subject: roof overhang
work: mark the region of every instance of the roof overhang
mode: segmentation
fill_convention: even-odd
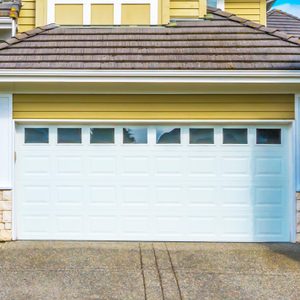
[[[145,70],[115,71],[109,70],[106,71],[90,70],[0,70],[0,88],[5,91],[14,93],[29,92],[33,93],[48,92],[53,93],[57,92],[76,93],[214,93],[231,93],[235,92],[256,93],[260,92],[277,93],[300,93],[300,70],[265,71],[261,70],[257,71],[197,71],[157,70],[153,71]]]
[[[13,25],[13,20],[9,17],[0,17],[0,29],[11,29]]]

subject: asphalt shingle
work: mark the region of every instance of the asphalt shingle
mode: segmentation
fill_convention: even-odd
[[[267,18],[267,22],[268,26],[272,27],[277,28],[282,31],[287,33],[288,34],[295,35],[299,37],[300,37],[300,18],[299,18],[295,16],[279,10],[270,10],[272,11],[268,12]]]
[[[100,26],[62,27],[52,24],[32,30],[0,44],[0,69],[61,69],[134,70],[243,70],[300,70],[300,41],[276,29],[268,28],[219,10],[210,9],[210,15],[204,20],[177,21],[167,26],[129,27],[106,27]]]

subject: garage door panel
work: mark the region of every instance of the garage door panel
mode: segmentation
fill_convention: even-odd
[[[32,215],[28,214],[26,217],[22,217],[22,226],[23,227],[19,228],[21,234],[22,232],[25,239],[27,237],[30,238],[36,237],[37,239],[41,234],[47,238],[51,229],[52,220],[50,215],[44,215],[41,213],[37,213],[36,215]]]
[[[223,144],[223,126],[201,126],[214,129],[214,145],[190,144],[188,126],[171,126],[168,130],[173,133],[160,141],[175,144],[157,144],[156,126],[145,126],[139,131],[131,131],[136,141],[141,137],[135,134],[143,132],[148,128],[147,144],[134,144],[128,131],[125,144],[122,134],[124,126],[98,126],[99,128],[114,128],[114,136],[109,138],[113,144],[90,143],[90,129],[97,126],[85,125],[67,126],[73,128],[81,128],[82,142],[75,145],[63,145],[57,143],[57,129],[64,126],[43,125],[50,133],[48,145],[24,145],[24,126],[18,127],[16,178],[17,216],[17,237],[21,239],[51,239],[177,241],[289,241],[288,203],[289,183],[288,131],[282,126],[282,143],[277,145],[256,145],[256,126],[232,126],[236,128],[248,128],[247,144]],[[178,132],[174,128],[180,128],[181,136],[178,140]],[[96,142],[101,141],[101,136],[98,136]]]
[[[197,186],[190,186],[187,188],[187,192],[185,196],[186,202],[186,204],[190,207],[194,207],[198,209],[203,206],[207,208],[208,206],[212,207],[217,206],[219,197],[218,196],[217,192],[217,188],[216,188],[212,186],[205,186],[201,187]]]
[[[86,164],[87,170],[88,175],[92,177],[95,176],[101,176],[101,175],[105,176],[110,175],[115,175],[117,170],[116,165],[117,167],[117,161],[115,157],[110,156],[103,154],[101,157],[93,155],[93,156],[88,157]]]
[[[250,159],[247,155],[247,157],[237,157],[225,156],[227,157],[222,157],[220,161],[221,165],[222,175],[225,176],[235,177],[236,176],[240,178],[241,177],[249,177],[250,175]]]
[[[252,195],[252,190],[250,186],[240,187],[235,187],[233,186],[229,187],[223,186],[221,190],[222,198],[222,206],[244,206],[251,207],[252,205],[251,197]]]
[[[187,160],[186,160],[188,172],[189,177],[190,176],[201,176],[205,177],[208,176],[212,177],[216,177],[217,165],[217,160],[215,156],[207,156],[203,155],[202,157],[189,156]]]
[[[32,156],[26,156],[24,160],[22,162],[24,171],[25,170],[26,170],[24,174],[26,176],[41,176],[46,177],[50,175],[51,166],[51,162],[50,155],[45,154],[43,155],[37,155],[36,157]]]
[[[46,185],[28,185],[24,184],[23,187],[23,200],[22,204],[25,205],[31,205],[29,204],[36,205],[48,205],[50,202],[51,190],[49,186],[45,184]]]
[[[266,186],[256,187],[255,190],[255,194],[254,203],[255,205],[272,206],[277,205],[281,205],[281,206],[286,204],[286,196],[287,192],[285,188],[282,186],[277,185],[279,186]]]
[[[108,207],[116,207],[118,204],[117,191],[117,187],[115,186],[109,186],[101,185],[103,186],[96,185],[98,186],[89,186],[88,192],[87,204],[90,208],[94,210],[98,207],[101,209]]]
[[[255,220],[255,234],[260,238],[266,237],[264,238],[269,239],[273,238],[276,239],[281,239],[286,242],[287,231],[286,233],[286,224],[279,216],[278,218],[274,217],[256,217]]]
[[[60,208],[58,207],[67,207],[71,208],[73,206],[79,206],[83,204],[84,202],[84,191],[83,187],[78,186],[74,185],[75,186],[65,185],[59,185],[55,187],[55,191],[56,191],[53,196],[53,204],[57,206],[59,210]]]

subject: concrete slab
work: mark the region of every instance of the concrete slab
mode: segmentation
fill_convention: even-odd
[[[0,300],[57,299],[111,299],[180,300],[219,299],[300,299],[300,244],[232,244],[210,243],[124,243],[80,242],[27,242],[19,241],[0,244]]]

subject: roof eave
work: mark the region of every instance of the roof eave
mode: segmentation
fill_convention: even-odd
[[[220,83],[234,83],[232,82],[241,83],[300,83],[300,70],[126,70],[39,70],[26,70],[22,69],[8,70],[2,69],[0,72],[0,82],[29,82],[33,83],[44,82],[76,82],[88,83],[91,82],[153,82],[185,82],[189,83],[193,82]]]

